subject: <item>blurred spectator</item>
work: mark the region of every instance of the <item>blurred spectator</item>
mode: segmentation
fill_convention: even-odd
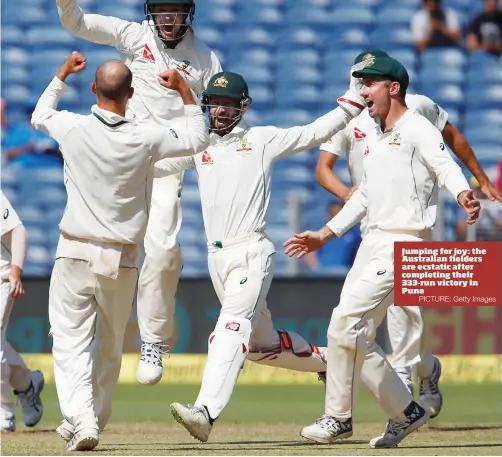
[[[462,37],[459,20],[456,14],[451,9],[442,9],[440,0],[423,0],[423,9],[416,12],[412,18],[412,32],[417,50],[421,51],[430,47],[441,47],[458,45]]]
[[[467,46],[470,51],[485,51],[498,56],[502,54],[502,12],[498,7],[498,0],[484,0],[484,11],[474,18],[470,26],[467,42]]]
[[[33,129],[30,123],[32,110],[26,110],[26,121],[9,125],[8,118],[6,111],[6,103],[2,99],[1,104],[2,150],[2,164],[13,163],[18,163],[28,166],[34,166],[45,165],[53,163],[62,163],[62,159],[56,142],[44,134]]]
[[[502,204],[497,201],[490,201],[479,189],[479,183],[473,177],[472,182],[474,189],[474,193],[476,197],[480,202],[481,206],[481,210],[479,218],[475,224],[476,236],[476,241],[502,241]],[[459,217],[456,229],[458,241],[463,241],[466,239],[467,229],[467,225],[465,221],[465,211],[462,215],[459,210]]]
[[[320,249],[307,255],[306,259],[308,267],[313,270],[334,267],[348,267],[352,266],[356,254],[361,240],[361,236],[359,228],[359,223],[339,238],[335,238]],[[339,201],[334,201],[328,205],[327,221],[331,220],[342,209],[344,204]]]

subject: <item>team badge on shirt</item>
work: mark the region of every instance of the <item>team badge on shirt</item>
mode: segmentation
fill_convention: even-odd
[[[213,164],[214,162],[208,151],[204,151],[202,154],[202,158],[201,161],[202,165],[204,165]]]
[[[246,138],[242,138],[244,139],[241,139],[239,144],[236,150],[237,152],[250,151],[252,150],[252,143],[250,143]]]
[[[188,60],[184,60],[175,68],[179,71],[187,75],[190,75],[190,73],[193,68]]]
[[[389,143],[389,146],[393,147],[391,148],[396,148],[401,145],[401,137],[400,133],[396,133],[392,139]]]

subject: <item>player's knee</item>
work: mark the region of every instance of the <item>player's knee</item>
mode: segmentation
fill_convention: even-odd
[[[332,317],[328,329],[327,335],[330,342],[342,347],[352,347],[356,337],[357,337],[355,326],[351,318],[336,307],[332,314]]]
[[[209,344],[212,344],[213,340],[223,334],[225,339],[229,338],[233,339],[236,338],[240,339],[245,346],[247,351],[249,348],[249,344],[252,332],[252,325],[250,320],[245,318],[229,314],[221,314],[218,319],[214,331],[209,338]]]

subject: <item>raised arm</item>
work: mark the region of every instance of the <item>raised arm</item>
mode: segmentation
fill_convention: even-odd
[[[160,84],[168,89],[175,90],[179,93],[184,103],[184,108],[186,124],[185,129],[179,128],[160,127],[158,130],[159,133],[154,140],[153,147],[153,154],[159,159],[170,157],[176,157],[193,155],[203,151],[209,146],[209,134],[201,108],[197,105],[193,93],[184,78],[175,70],[170,70],[160,75]]]
[[[298,153],[320,145],[345,127],[351,119],[359,115],[366,105],[366,103],[360,95],[360,79],[351,76],[350,89],[343,95],[337,99],[339,106],[335,109],[311,123],[304,126],[299,126],[287,129],[274,129],[270,138],[266,145],[265,153],[269,155],[271,159],[277,159],[292,154]],[[351,68],[351,75],[353,72],[363,68],[368,64],[368,61],[364,61]]]
[[[60,96],[68,89],[64,82],[70,74],[82,71],[86,65],[86,61],[85,56],[77,52],[73,52],[57,73],[38,101],[32,116],[31,123],[34,128],[48,135],[59,143],[64,137],[73,127],[80,116],[66,111],[57,111],[57,108]]]
[[[75,0],[57,0],[58,13],[60,18],[61,23],[68,32],[78,37],[98,44],[102,44],[116,47],[120,51],[128,51],[133,44],[137,41],[141,25],[137,23],[125,21],[117,18],[93,14],[85,14]]]

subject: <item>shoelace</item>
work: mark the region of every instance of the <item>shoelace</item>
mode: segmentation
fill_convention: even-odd
[[[21,404],[24,404],[34,409],[35,409],[38,413],[39,409],[37,402],[37,398],[33,383],[32,381],[29,388],[24,392],[19,392],[18,395],[18,402],[21,402]]]
[[[399,422],[390,420],[388,421],[386,433],[389,433],[395,436],[399,434],[403,430],[405,429],[420,416],[420,411],[415,407],[406,417],[406,421]]]
[[[341,422],[326,414],[316,421],[316,424],[329,431],[331,434],[333,430],[337,432],[343,432],[349,428],[350,421]]]
[[[151,363],[160,364],[161,359],[164,355],[164,357],[169,358],[170,354],[170,346],[165,344],[159,343],[143,343],[141,350],[141,360]]]

